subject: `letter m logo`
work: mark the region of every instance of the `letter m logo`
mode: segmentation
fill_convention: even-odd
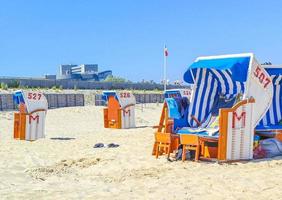
[[[127,115],[127,113],[130,117],[131,114],[129,109],[128,111],[126,110],[123,111],[123,116]]]
[[[232,128],[238,127],[238,128],[244,128],[246,124],[246,114],[245,110],[244,112],[242,112],[239,116],[235,110],[233,113],[232,126]],[[240,126],[239,123],[240,121],[241,121]],[[239,125],[239,127],[237,126]]]
[[[33,119],[35,122],[35,119],[38,125],[39,122],[39,115],[36,115],[35,117],[31,115],[29,115],[29,123],[30,125]]]

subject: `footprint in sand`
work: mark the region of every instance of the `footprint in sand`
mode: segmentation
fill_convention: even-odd
[[[99,163],[102,160],[99,158],[82,158],[80,159],[74,160],[70,159],[66,160],[62,160],[54,165],[51,166],[41,167],[31,169],[27,169],[26,172],[27,173],[29,174],[33,177],[37,179],[44,180],[49,177],[52,176],[61,176],[67,173],[71,173],[73,171],[78,168],[82,169],[84,168],[88,168]]]

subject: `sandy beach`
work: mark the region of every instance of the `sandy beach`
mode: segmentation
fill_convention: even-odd
[[[0,117],[0,199],[169,199],[282,199],[281,181],[282,177],[282,157],[268,160],[222,164],[202,162],[197,163],[189,161],[168,162],[163,156],[157,159],[151,155],[153,140],[153,131],[152,126],[158,123],[162,105],[150,104],[143,110],[138,106],[136,112],[136,120],[137,128],[124,130],[103,129],[102,107],[90,106],[49,110],[47,115],[46,126],[46,138],[31,142],[14,140],[12,136],[13,132],[13,112],[1,112]],[[106,148],[94,149],[93,146],[97,143],[115,143],[121,145],[117,148]]]

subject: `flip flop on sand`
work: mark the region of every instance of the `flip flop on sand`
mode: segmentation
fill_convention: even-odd
[[[102,143],[98,143],[96,144],[95,144],[93,148],[102,148],[106,146]]]
[[[106,146],[109,148],[116,148],[120,146],[120,145],[112,143],[111,143]]]

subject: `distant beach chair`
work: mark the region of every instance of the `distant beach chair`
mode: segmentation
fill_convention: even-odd
[[[48,107],[48,103],[46,98],[43,93],[39,92],[29,91],[25,91],[19,90],[14,93],[13,97],[15,102],[19,109],[19,112],[14,113],[14,138],[16,139],[32,141],[45,137],[45,120]]]
[[[103,94],[103,100],[107,102],[107,108],[104,109],[104,127],[107,128],[113,128],[120,129],[133,128],[136,126],[135,123],[135,107],[136,101],[135,97],[132,92],[126,91],[122,91],[118,92],[114,91],[104,91]]]

